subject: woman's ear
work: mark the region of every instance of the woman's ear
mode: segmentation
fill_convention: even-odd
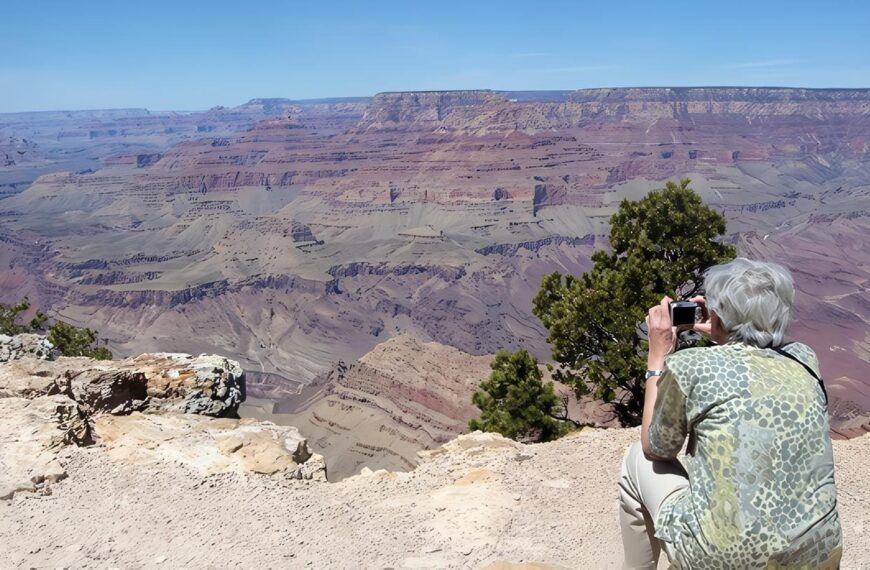
[[[726,344],[728,336],[721,319],[715,311],[710,311],[710,319],[711,329],[710,336],[715,343],[719,344]]]

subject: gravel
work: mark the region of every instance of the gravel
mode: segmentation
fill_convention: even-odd
[[[624,448],[639,437],[638,429],[587,430],[554,443],[493,449],[479,447],[435,455],[408,474],[377,471],[335,483],[272,480],[264,476],[230,474],[201,476],[179,464],[132,466],[110,460],[99,447],[73,448],[66,465],[69,478],[51,486],[50,495],[19,494],[11,501],[0,503],[0,565],[35,567],[158,567],[411,568],[484,568],[498,561],[537,562],[574,568],[618,568],[622,558],[617,522],[616,480]],[[863,532],[870,529],[870,489],[866,477],[870,463],[870,435],[854,440],[835,442],[841,513],[846,543],[842,568],[870,568],[870,544]]]

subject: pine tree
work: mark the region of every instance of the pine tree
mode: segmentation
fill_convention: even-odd
[[[87,328],[78,328],[62,321],[57,321],[46,329],[47,316],[39,311],[31,320],[25,323],[19,323],[20,317],[31,307],[27,298],[13,305],[7,305],[0,303],[0,334],[12,336],[18,334],[47,332],[48,339],[63,356],[85,356],[99,360],[111,360],[113,356],[110,350],[104,347],[94,346],[97,341],[97,332]]]
[[[0,334],[11,336],[19,334],[32,333],[36,332],[42,329],[46,320],[46,316],[40,312],[37,312],[33,319],[23,324],[18,322],[21,315],[31,307],[28,299],[24,298],[23,300],[13,305],[7,305],[0,303]]]
[[[78,328],[62,321],[57,321],[48,328],[48,339],[64,356],[83,356],[101,360],[108,360],[112,358],[112,354],[106,347],[93,347],[97,339],[97,332],[88,328]]]
[[[704,269],[735,257],[735,248],[720,241],[727,228],[724,217],[704,204],[698,195],[689,188],[689,179],[682,179],[679,185],[668,181],[665,188],[651,192],[639,201],[624,200],[610,220],[610,251],[597,250],[592,256],[593,270],[577,277],[555,273],[546,276],[533,302],[533,311],[548,330],[553,359],[558,363],[554,378],[573,386],[578,396],[591,392],[595,398],[612,403],[616,416],[623,425],[638,425],[641,419],[647,346],[643,329],[646,311],[666,294],[674,298],[688,298],[702,291]]]
[[[563,401],[555,394],[552,382],[543,383],[538,361],[525,350],[515,352],[499,351],[490,366],[492,371],[488,379],[481,382],[479,390],[474,394],[472,401],[481,411],[481,419],[469,421],[469,429],[496,432],[512,439],[526,441],[550,441],[563,435],[573,424],[566,416]]]

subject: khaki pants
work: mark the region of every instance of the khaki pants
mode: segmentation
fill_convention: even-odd
[[[681,464],[677,461],[651,461],[645,457],[640,442],[636,442],[629,447],[624,457],[619,483],[620,505],[619,519],[625,555],[624,568],[631,569],[655,569],[663,545],[670,561],[674,559],[669,543],[657,540],[654,535],[654,522],[665,499],[674,493],[683,492],[688,486],[688,476]]]

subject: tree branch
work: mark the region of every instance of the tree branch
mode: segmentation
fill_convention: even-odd
[[[591,426],[594,424],[588,423],[584,423],[571,419],[568,415],[568,408],[569,396],[565,395],[560,395],[562,402],[562,413],[557,415],[551,412],[548,413],[549,417],[556,420],[570,423],[578,428]]]

